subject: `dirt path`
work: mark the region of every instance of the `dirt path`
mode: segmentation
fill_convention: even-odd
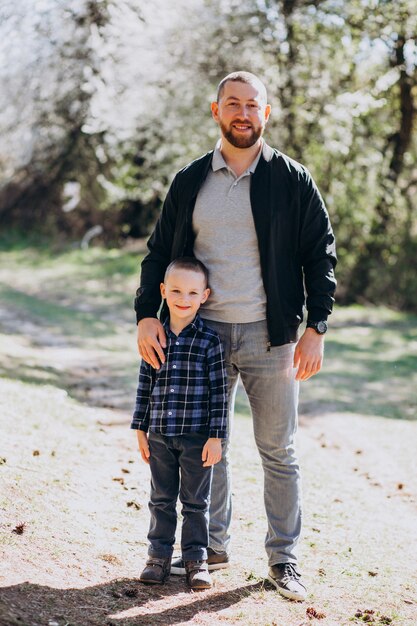
[[[265,626],[299,626],[312,623],[336,626],[365,623],[413,626],[417,623],[416,521],[417,473],[415,452],[417,424],[355,414],[335,413],[300,419],[299,444],[304,480],[304,530],[299,555],[310,596],[304,605],[285,601],[265,582],[266,564],[263,543],[266,527],[262,498],[262,473],[248,417],[237,416],[233,440],[234,517],[233,522],[233,568],[216,574],[214,589],[200,594],[189,593],[180,577],[173,577],[165,587],[149,589],[136,582],[146,556],[148,468],[139,461],[132,433],[128,430],[130,398],[115,376],[133,356],[130,334],[119,335],[113,356],[96,341],[94,345],[76,345],[55,330],[41,330],[12,307],[5,307],[0,322],[3,332],[0,358],[5,376],[0,382],[0,626],[143,626],[175,624]],[[308,607],[326,615],[320,619],[306,615]]]

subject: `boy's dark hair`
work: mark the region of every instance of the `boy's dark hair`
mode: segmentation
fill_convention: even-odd
[[[188,270],[196,272],[203,274],[205,281],[205,288],[209,287],[209,273],[207,268],[201,261],[194,257],[180,257],[173,260],[168,266],[165,273],[164,278],[164,282],[166,281],[167,277],[171,270],[176,269],[181,269]]]

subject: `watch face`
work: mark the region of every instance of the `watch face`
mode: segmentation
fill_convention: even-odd
[[[327,324],[325,321],[321,321],[317,323],[317,330],[320,334],[324,334],[327,330]]]

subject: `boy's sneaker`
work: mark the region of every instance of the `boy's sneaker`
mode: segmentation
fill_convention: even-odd
[[[186,561],[185,563],[186,577],[187,583],[190,588],[194,591],[198,591],[207,589],[211,588],[211,578],[208,570],[208,566],[207,561]]]
[[[170,572],[171,557],[165,558],[161,558],[151,557],[147,560],[146,565],[139,578],[140,582],[148,584],[162,584],[168,579]]]
[[[228,553],[222,552],[217,553],[209,547],[207,550],[208,559],[207,557],[208,570],[211,571],[227,568],[230,566]],[[184,561],[181,557],[172,562],[171,569],[171,574],[176,575],[185,575],[186,573]]]
[[[281,594],[287,598],[298,601],[304,601],[306,598],[306,588],[300,581],[301,576],[293,563],[282,563],[270,567],[269,570],[268,580],[276,587],[280,594]]]

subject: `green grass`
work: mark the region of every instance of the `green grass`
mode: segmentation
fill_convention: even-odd
[[[126,346],[134,342],[134,324],[133,299],[138,280],[140,257],[136,253],[113,249],[91,248],[87,250],[69,249],[54,252],[46,246],[31,247],[20,240],[8,246],[0,238],[0,299],[7,311],[62,340],[70,347],[97,346],[112,358],[111,374],[115,383],[129,394],[136,380],[137,359],[126,355]],[[344,412],[412,420],[417,418],[417,316],[375,307],[352,307],[344,309],[336,308],[329,321],[330,329],[326,338],[324,367],[319,375],[300,385],[300,414],[316,415],[326,412]],[[33,382],[66,386],[68,378],[61,370],[17,356],[4,357],[0,353],[0,371],[2,375]],[[236,411],[243,415],[251,415],[244,390],[239,388],[236,399]],[[25,334],[25,325],[16,324],[15,334]],[[76,376],[71,378],[71,384],[76,384]]]
[[[31,317],[34,322],[41,326],[47,326],[52,333],[55,329],[61,334],[75,337],[78,335],[85,335],[88,328],[88,333],[98,336],[110,334],[114,331],[114,323],[106,322],[101,319],[92,313],[86,313],[78,310],[72,306],[64,305],[47,300],[40,295],[29,295],[19,290],[6,286],[0,284],[0,297],[1,301],[17,310],[29,312]]]
[[[302,385],[301,398],[301,410],[310,413],[318,413],[326,411],[349,412],[399,419],[417,419],[417,317],[383,308],[371,307],[366,308],[353,307],[345,309],[336,309],[335,313],[330,319],[330,329],[326,342],[324,368],[317,377]]]
[[[325,357],[322,371],[316,376],[300,385],[300,415],[318,415],[329,412],[357,413],[371,416],[376,415],[389,418],[413,420],[417,420],[417,316],[406,314],[380,307],[355,307],[335,308],[335,312],[329,319],[329,330],[325,342]],[[243,389],[239,387],[236,398],[236,409],[240,414],[250,416],[249,404]]]

